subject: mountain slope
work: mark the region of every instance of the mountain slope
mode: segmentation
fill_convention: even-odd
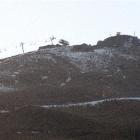
[[[38,51],[28,53],[21,55],[15,56],[1,60],[0,65],[0,102],[1,108],[6,107],[15,107],[20,105],[35,104],[33,105],[42,104],[58,104],[74,102],[87,101],[104,98],[115,97],[135,96],[139,96],[140,86],[140,60],[140,40],[136,37],[125,35],[121,35],[119,36],[110,37],[102,41],[98,42],[97,45],[93,46],[84,44],[76,46],[71,46],[67,47],[58,45],[46,46],[41,47]],[[74,48],[78,47],[78,49]]]
[[[56,108],[46,109],[38,107],[28,106],[9,112],[11,113],[0,114],[0,139],[13,140],[17,139],[30,140],[47,140],[45,139],[54,140],[67,140],[65,139],[72,140],[90,140],[94,139],[99,140],[109,140],[107,139],[116,140],[130,140],[134,139],[139,140],[140,136],[140,118],[139,120],[140,114],[140,101],[114,101],[108,102],[104,102],[103,104],[99,104],[95,106],[86,106],[82,107],[76,106],[78,107]]]

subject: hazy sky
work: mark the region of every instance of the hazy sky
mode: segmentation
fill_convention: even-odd
[[[41,45],[46,45],[45,41],[52,35],[58,39],[63,38],[67,40],[72,44],[81,43],[95,44],[99,40],[103,39],[111,34],[114,35],[118,30],[124,34],[129,34],[133,35],[136,31],[136,35],[140,37],[140,0],[0,0],[0,50],[1,48],[0,58],[16,54],[21,52],[21,48],[19,48],[20,41],[25,42],[25,50],[28,51],[37,49]]]

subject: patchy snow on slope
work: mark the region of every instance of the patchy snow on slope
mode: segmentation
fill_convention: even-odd
[[[30,62],[33,63],[31,62],[36,62],[36,63],[40,61],[41,59],[50,61],[54,63],[56,63],[56,61],[55,57],[52,56],[54,55],[45,52],[41,52],[37,51],[39,52],[34,52],[30,54],[28,53],[27,53],[22,56],[17,56],[13,58],[14,61],[19,64],[19,68],[25,67],[24,66],[25,64]]]
[[[97,54],[102,55],[109,55],[111,58],[113,56],[113,52],[112,54],[113,49],[107,48],[98,48],[100,49],[96,49],[93,51]]]
[[[107,47],[101,48],[97,48],[92,51],[88,52],[75,52],[71,51],[72,47],[65,47],[61,46],[63,47],[47,48],[43,50],[39,50],[40,53],[48,54],[47,53],[55,55],[67,60],[72,64],[79,68],[81,73],[92,72],[99,72],[97,71],[104,72],[108,72],[110,67],[112,67],[113,61],[116,59],[121,61],[123,58],[123,60],[125,59],[126,61],[129,60],[137,61],[139,58],[139,56],[135,55],[131,51],[127,50],[124,50],[124,48],[111,48]]]
[[[0,92],[11,92],[17,90],[13,87],[0,86]]]
[[[105,70],[107,66],[110,61],[109,61],[112,56],[113,56],[112,51],[113,50],[108,48],[100,49],[100,48],[95,50],[91,52],[72,52],[70,47],[61,47],[57,48],[48,48],[44,50],[41,50],[41,52],[44,52],[54,54],[57,56],[60,56],[65,59],[69,60],[72,64],[76,66],[80,69],[82,73],[88,72],[90,71]]]
[[[39,55],[35,58],[42,59],[46,59],[55,63],[56,63],[56,61],[54,57],[50,54],[43,54]]]

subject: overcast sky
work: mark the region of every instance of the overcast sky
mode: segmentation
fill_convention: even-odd
[[[82,43],[95,44],[99,40],[103,39],[111,34],[114,35],[118,30],[124,34],[129,34],[133,35],[136,31],[136,35],[140,37],[140,0],[0,0],[0,50],[1,48],[0,58],[16,54],[21,52],[21,48],[19,48],[19,42],[25,42],[25,50],[28,51],[35,50],[41,45],[46,45],[45,41],[52,35],[58,39],[63,38],[67,40],[72,44]]]

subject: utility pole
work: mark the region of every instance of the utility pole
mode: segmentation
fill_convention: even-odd
[[[26,43],[21,42],[20,45],[21,49],[22,47],[22,51],[24,54],[24,44]]]
[[[134,31],[134,38],[136,34]]]
[[[49,38],[51,39],[50,40],[53,46],[53,40],[57,39],[53,36]]]

